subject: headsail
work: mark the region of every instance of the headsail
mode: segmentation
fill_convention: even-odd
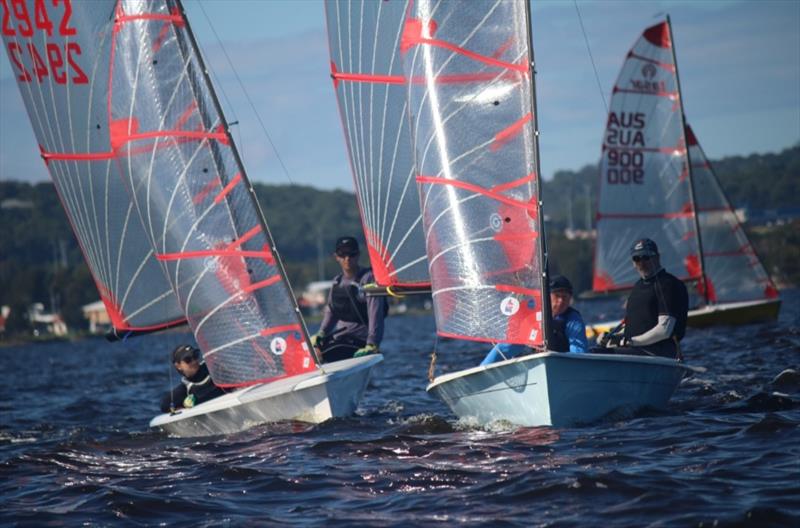
[[[534,111],[528,9],[525,1],[473,1],[467,2],[418,0],[405,22],[401,42],[406,75],[419,187],[438,333],[445,336],[482,341],[515,343],[536,346],[544,345],[543,332],[542,277],[543,263]]]
[[[660,250],[662,266],[683,280],[701,278],[701,257],[690,178],[689,158],[683,128],[683,116],[669,24],[665,21],[646,29],[628,54],[614,87],[602,150],[597,218],[597,242],[594,266],[593,290],[600,292],[629,288],[639,279],[630,262],[629,246],[637,239],[648,238],[655,240]]]
[[[700,282],[698,286],[706,289],[705,295],[711,303],[735,302],[762,299],[773,299],[778,297],[777,290],[751,245],[717,179],[710,163],[706,157],[691,128],[687,124],[686,133],[692,165],[692,177],[699,220],[703,249],[705,280]]]
[[[400,54],[403,23],[409,0],[351,0],[345,1],[325,0],[331,63],[331,73],[342,120],[364,230],[373,271],[378,283],[383,286],[428,286],[429,280],[420,210],[414,178],[413,155],[407,113],[403,68]]]
[[[44,159],[97,287],[115,328],[118,332],[152,330],[184,322],[183,311],[154,255],[139,218],[120,180],[116,155],[110,141],[108,103],[108,84],[115,0],[88,2],[48,2],[29,0],[2,3],[2,33],[6,49]]]
[[[133,1],[120,1],[113,15],[109,104],[111,121],[111,143],[149,239],[181,303],[216,384],[223,386],[242,386],[311,370],[316,367],[308,349],[306,332],[246,175],[236,152],[180,4],[169,0]]]

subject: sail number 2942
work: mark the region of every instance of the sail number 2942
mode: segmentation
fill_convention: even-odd
[[[31,82],[35,77],[40,84],[49,76],[56,84],[88,84],[88,78],[78,63],[78,58],[81,54],[81,46],[76,42],[66,42],[62,44],[55,42],[46,43],[43,47],[32,42],[8,38],[8,54],[17,71],[17,79],[22,82]],[[49,37],[57,34],[63,37],[75,36],[78,31],[71,25],[72,9],[71,0],[35,0],[32,14],[25,0],[0,0],[2,7],[2,20],[0,24],[2,35],[6,37],[21,37],[28,40],[37,32],[43,32]],[[30,69],[25,67],[25,63],[31,64]],[[51,14],[58,16],[51,19]]]

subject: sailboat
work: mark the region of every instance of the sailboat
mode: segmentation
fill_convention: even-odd
[[[301,420],[315,423],[354,412],[380,354],[320,366],[311,351],[308,333],[285,276],[277,249],[247,177],[180,2],[171,0],[74,2],[15,2],[13,11],[3,2],[3,38],[43,156],[115,328],[124,336],[188,322],[215,383],[230,392],[211,401],[154,418],[149,425],[182,436],[232,433],[260,423],[282,420]]]
[[[662,266],[682,280],[696,284],[694,295],[698,308],[689,311],[688,324],[696,327],[720,324],[740,324],[777,319],[781,302],[776,289],[739,222],[691,128],[686,124],[670,19],[646,29],[628,53],[614,88],[603,144],[597,218],[597,240],[594,265],[593,292],[602,293],[632,288],[638,277],[629,260],[629,247],[636,239],[649,238],[655,240],[660,250]],[[615,327],[617,322],[594,325],[599,332]]]
[[[529,5],[526,0],[461,2],[417,0],[408,9],[399,43],[404,66],[411,133],[438,336],[486,344],[509,343],[531,347],[533,354],[437,376],[426,389],[443,400],[458,417],[483,424],[499,420],[525,426],[567,426],[592,422],[610,414],[622,416],[646,407],[663,408],[690,367],[672,359],[604,354],[567,354],[548,351],[550,316],[547,262],[538,149],[538,134]]]

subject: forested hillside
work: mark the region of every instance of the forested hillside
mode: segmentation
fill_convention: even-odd
[[[21,316],[32,302],[58,305],[69,325],[84,326],[80,306],[98,299],[97,292],[51,183],[30,184],[1,181],[0,188],[0,304],[12,306],[12,316],[7,325],[9,331],[24,330],[26,323]],[[297,291],[319,276],[319,264],[323,264],[322,276],[330,278],[337,269],[331,255],[334,240],[345,233],[363,237],[354,194],[342,191],[325,191],[305,186],[255,184],[256,191],[286,265],[291,283]],[[548,218],[548,240],[553,270],[571,276],[578,291],[590,288],[591,280],[592,241],[588,240],[568,240],[563,234],[564,228],[585,229],[593,220],[597,182],[596,167],[588,166],[577,172],[561,171],[544,184],[545,211]],[[747,207],[754,210],[784,207],[800,207],[800,145],[780,153],[726,158],[713,163],[724,188],[735,207]],[[769,270],[780,283],[800,284],[800,223],[780,227],[747,229]]]

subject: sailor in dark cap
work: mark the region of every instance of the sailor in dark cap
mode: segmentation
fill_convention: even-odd
[[[224,394],[224,390],[216,386],[211,378],[208,368],[201,358],[200,350],[188,344],[184,344],[175,348],[172,353],[173,367],[182,375],[181,384],[175,387],[162,398],[161,405],[161,412],[172,412],[180,408],[189,408]]]
[[[572,298],[573,290],[571,283],[567,278],[561,275],[556,275],[551,278],[549,282],[551,313],[550,335],[548,337],[548,350],[559,352],[586,353],[588,348],[586,336],[585,324],[579,311],[570,306]],[[480,365],[485,365],[531,352],[529,348],[523,345],[515,345],[504,343],[499,343],[492,348]]]
[[[363,286],[376,281],[370,268],[362,268],[359,264],[360,251],[358,242],[354,237],[346,236],[336,240],[334,256],[342,271],[334,280],[323,315],[323,319],[318,333],[312,336],[312,344],[321,350],[323,363],[377,353],[383,336],[384,318],[388,310],[388,304],[384,297],[366,297]]]
[[[652,355],[675,358],[679,357],[678,341],[684,336],[688,311],[688,293],[684,283],[662,268],[657,245],[652,239],[644,238],[634,242],[630,250],[633,265],[641,278],[635,284],[627,300],[624,331],[621,335],[608,335],[600,338],[599,342],[602,347],[618,347],[615,352],[622,354]]]

